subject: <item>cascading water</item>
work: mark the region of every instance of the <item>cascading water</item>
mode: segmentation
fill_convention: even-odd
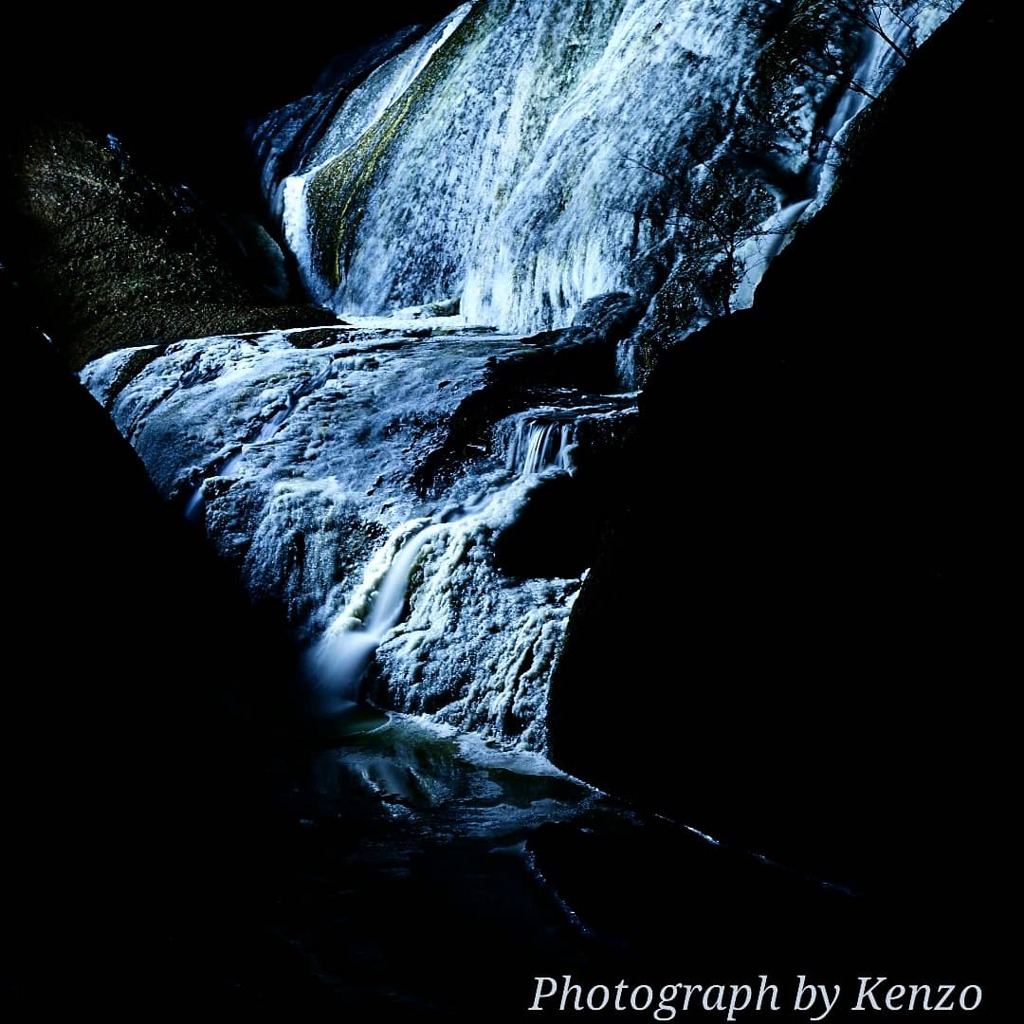
[[[466,451],[452,485],[437,497],[418,494],[410,470],[437,449],[463,401],[480,391],[495,360],[544,357],[535,346],[492,333],[454,333],[449,322],[418,319],[411,328],[318,329],[252,337],[203,339],[173,345],[113,397],[111,390],[123,357],[120,353],[92,364],[83,378],[139,450],[158,484],[197,513],[226,556],[235,560],[253,592],[282,600],[300,634],[308,638],[322,708],[330,710],[360,697],[360,681],[371,662],[389,707],[432,714],[435,720],[483,732],[532,749],[544,749],[546,682],[580,578],[510,578],[494,565],[491,542],[514,522],[535,488],[570,469],[576,426],[582,419],[629,414],[630,399],[613,396],[582,399],[568,388],[549,391],[555,402],[495,416]]]
[[[481,496],[468,505],[445,508],[428,520],[416,519],[399,527],[370,563],[363,584],[327,631],[312,655],[315,671],[323,689],[333,696],[352,701],[359,699],[359,685],[370,659],[385,638],[402,620],[411,576],[426,547],[444,552],[450,543],[458,548],[466,537],[477,533],[488,525],[488,515],[497,511],[499,516],[506,513],[499,507],[503,499],[516,502],[510,487],[503,487]],[[369,608],[361,619],[357,613],[360,608]]]
[[[568,327],[568,349],[592,300],[625,291],[645,318],[608,335],[621,343],[603,352],[605,387],[636,387],[635,341],[667,319],[675,339],[715,315],[749,304],[764,268],[828,191],[832,141],[892,75],[913,32],[921,42],[949,4],[904,3],[893,43],[861,25],[830,75],[806,61],[807,19],[833,39],[855,23],[822,17],[828,0],[796,5],[770,0],[543,0],[481,0],[463,5],[435,28],[408,32],[376,46],[338,87],[275,112],[255,132],[265,189],[311,293],[350,321],[340,328],[184,341],[168,347],[125,384],[120,352],[90,365],[82,377],[137,448],[158,487],[190,509],[256,595],[279,601],[304,640],[327,703],[353,700],[368,690],[379,703],[537,750],[546,747],[545,688],[583,574],[511,573],[494,557],[495,545],[554,474],[571,474],[587,420],[628,421],[635,394],[596,395],[549,382],[498,396],[475,430],[466,433],[467,409],[492,384],[492,371],[559,344],[556,336],[527,343],[520,335]],[[425,487],[415,478],[446,447],[449,459]],[[406,320],[360,321],[359,314],[401,314]]]
[[[821,136],[821,151],[816,161],[818,169],[817,188],[806,212],[811,216],[826,201],[835,181],[836,172],[841,165],[846,136],[855,119],[893,78],[913,53],[960,4],[961,0],[840,0],[838,13],[856,11],[848,26],[857,41],[856,58],[842,77],[844,86]]]
[[[387,703],[415,711],[431,711],[436,718],[537,749],[545,748],[546,683],[580,579],[510,579],[494,568],[489,548],[492,539],[514,522],[533,490],[556,474],[571,474],[576,425],[591,418],[629,416],[629,403],[614,395],[603,401],[530,409],[499,422],[491,432],[490,459],[465,477],[475,490],[462,500],[444,500],[430,516],[415,518],[398,526],[370,560],[363,580],[311,653],[311,661],[325,701],[358,701],[361,681],[375,655],[386,679]]]
[[[436,28],[379,44],[373,73],[283,108],[256,130],[253,143],[263,162],[265,189],[312,294],[341,314],[379,314],[426,302],[455,301],[469,323],[488,323],[515,334],[565,327],[593,296],[626,289],[648,303],[669,279],[668,301],[654,304],[647,328],[657,334],[667,319],[676,338],[725,312],[748,305],[760,276],[803,218],[818,210],[833,182],[836,138],[956,4],[951,0],[816,0],[795,6],[778,0],[548,0],[540,4],[480,0],[462,5]],[[627,339],[618,356],[622,386],[637,386],[634,344]]]
[[[541,418],[536,415],[518,417],[508,453],[507,464],[509,471],[521,476],[528,476],[539,473],[548,468],[554,468],[572,472],[571,450],[575,436],[574,422]]]

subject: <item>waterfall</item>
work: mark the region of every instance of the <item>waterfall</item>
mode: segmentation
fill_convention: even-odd
[[[550,468],[572,472],[571,452],[575,435],[574,424],[570,421],[539,418],[532,415],[517,417],[507,457],[507,466],[510,472],[520,476],[528,476],[540,473]]]
[[[254,134],[257,151],[274,155],[264,165],[267,193],[281,208],[286,234],[313,295],[342,314],[376,315],[419,304],[457,299],[465,320],[519,333],[565,327],[591,297],[623,289],[651,299],[667,269],[681,263],[692,281],[721,262],[723,250],[759,237],[766,223],[830,186],[831,141],[897,71],[900,50],[925,37],[945,15],[946,2],[922,0],[863,5],[878,13],[875,33],[823,0],[792,12],[792,24],[778,24],[779,3],[738,0],[553,0],[535,4],[477,0],[397,52],[385,47],[381,64],[356,87],[340,89],[329,119],[319,96],[272,114]],[[805,16],[826,27],[835,60],[815,67],[797,24]],[[289,165],[280,151],[302,129],[310,142]],[[722,176],[736,176],[748,210],[738,212]],[[723,240],[723,224],[735,238]]]
[[[543,749],[546,675],[580,581],[560,581],[561,598],[533,609],[529,604],[551,584],[528,583],[502,612],[492,596],[497,583],[511,596],[516,591],[485,565],[485,545],[494,532],[513,522],[532,489],[551,474],[572,473],[571,455],[578,420],[621,415],[616,400],[571,410],[539,408],[506,419],[494,428],[496,455],[505,449],[504,470],[476,477],[483,487],[465,502],[444,504],[430,517],[409,520],[396,528],[370,561],[361,584],[310,653],[310,663],[318,684],[323,709],[361,698],[360,685],[379,647],[387,640],[391,699],[417,710],[428,708],[438,692],[450,688],[454,661],[478,677],[485,671],[489,677],[472,681],[473,702],[467,704],[459,693],[454,701],[460,725],[471,719],[485,733],[508,736],[510,715],[525,720],[529,748]],[[461,577],[458,606],[481,597],[482,620],[455,624],[452,585]],[[409,592],[416,572],[422,577],[413,607],[409,607]],[[451,708],[438,717],[450,722]],[[482,660],[481,649],[496,655]]]
[[[385,40],[338,86],[274,112],[255,132],[267,194],[312,294],[344,316],[347,326],[181,341],[159,351],[105,357],[85,369],[82,377],[138,451],[160,491],[189,508],[255,596],[278,602],[303,643],[326,707],[362,698],[534,751],[545,750],[547,685],[586,566],[533,559],[502,561],[502,543],[525,520],[549,536],[570,535],[579,524],[556,521],[564,508],[586,517],[577,463],[595,462],[609,423],[626,423],[636,408],[637,364],[650,332],[677,340],[698,323],[751,302],[763,270],[829,188],[827,153],[867,98],[847,86],[854,79],[877,92],[899,64],[895,48],[869,29],[841,54],[843,75],[824,75],[802,63],[803,30],[778,15],[787,4],[742,0],[479,0],[461,6],[438,25]],[[941,19],[929,4],[914,0],[896,46],[922,39]],[[849,26],[818,18],[814,24],[839,35]]]
[[[396,625],[402,616],[411,571],[421,548],[440,532],[441,524],[425,525],[421,520],[401,526],[398,538],[391,538],[383,550],[389,555],[372,561],[361,591],[327,632],[312,656],[314,671],[322,688],[344,701],[357,702],[359,697],[358,687],[370,659],[388,631]],[[351,609],[352,604],[358,605],[368,603],[370,609],[364,622],[355,617]],[[385,569],[381,575],[381,561]]]
[[[165,493],[201,504],[203,526],[226,558],[235,562],[252,592],[279,600],[310,650],[308,662],[324,711],[363,696],[368,668],[377,701],[529,749],[544,750],[547,681],[581,578],[509,578],[494,561],[492,542],[516,521],[535,490],[555,475],[570,475],[579,422],[630,414],[631,398],[583,396],[567,388],[530,390],[520,411],[507,413],[503,391],[494,399],[495,413],[460,455],[453,480],[438,493],[417,493],[411,477],[444,443],[451,422],[464,405],[486,394],[494,360],[545,359],[545,352],[515,337],[453,331],[447,319],[416,319],[416,333],[378,323],[189,341],[170,346],[115,395],[110,411]],[[116,353],[92,364],[82,378],[102,399],[125,356]]]
[[[392,57],[392,51],[408,34],[403,32],[395,39],[395,46],[383,46],[379,52],[386,58],[350,95],[342,108],[329,120],[323,117],[321,97],[311,97],[273,115],[257,129],[253,144],[263,159],[262,180],[273,208],[281,219],[286,240],[296,255],[299,268],[310,294],[325,304],[330,304],[330,292],[311,270],[314,260],[309,227],[307,187],[316,174],[330,163],[332,155],[356,143],[362,134],[386,116],[389,109],[412,87],[431,59],[450,37],[470,10],[471,4],[464,4],[436,27]],[[278,182],[275,173],[279,167],[288,165],[289,153],[299,132],[308,137],[308,144],[303,150],[297,167],[291,167],[288,175]],[[310,130],[310,119],[324,132],[319,136]]]
[[[664,183],[649,171],[714,127],[722,111],[699,97],[733,95],[756,53],[756,30],[739,2],[627,0],[594,4],[565,0],[532,5],[486,0],[455,12],[434,45],[424,40],[382,66],[379,75],[347,96],[316,152],[317,164],[299,166],[277,186],[286,196],[288,236],[315,294],[343,313],[372,314],[458,295],[466,318],[520,332],[566,326],[588,298],[630,286],[629,253],[635,218]],[[647,246],[666,240],[646,219],[642,231]],[[677,96],[672,104],[651,104],[651,96]]]

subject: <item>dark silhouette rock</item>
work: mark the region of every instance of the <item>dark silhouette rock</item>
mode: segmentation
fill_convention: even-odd
[[[18,390],[20,439],[7,458],[8,499],[6,505],[9,658],[2,730],[5,830],[4,1001],[9,1007],[44,1008],[53,992],[74,990],[86,1005],[131,1005],[139,996],[175,985],[196,992],[214,961],[225,969],[220,939],[246,909],[262,904],[255,883],[268,864],[266,770],[293,717],[297,657],[282,627],[268,611],[257,614],[224,566],[157,496],[135,454],[47,341],[27,323],[21,303],[5,282],[2,298],[7,374]]]
[[[644,390],[629,481],[605,547],[576,604],[551,694],[551,754],[568,771],[728,841],[857,889],[953,959],[971,945],[975,902],[991,881],[992,842],[980,838],[999,820],[1001,764],[999,666],[1011,657],[1006,606],[1008,364],[1000,298],[1010,294],[1009,265],[999,254],[1000,216],[977,207],[998,178],[1008,107],[1003,71],[1010,63],[1004,13],[991,3],[969,1],[922,49],[863,125],[834,199],[771,265],[751,310],[721,320],[674,347]]]

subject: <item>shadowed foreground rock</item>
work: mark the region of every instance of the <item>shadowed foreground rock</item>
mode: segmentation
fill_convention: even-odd
[[[998,256],[999,218],[978,212],[976,197],[991,191],[1007,109],[1002,72],[1010,60],[1002,11],[969,0],[877,107],[836,197],[771,266],[752,310],[731,317],[677,345],[643,393],[632,479],[605,549],[575,607],[551,696],[552,754],[566,770],[726,840],[861,890],[895,921],[906,955],[940,953],[935,963],[987,963],[975,935],[978,902],[993,894],[1003,787],[1002,701],[997,684],[1011,655],[1005,598],[1007,583],[1008,351],[997,298],[1010,294],[1008,264]]]
[[[230,950],[220,948],[224,928],[238,925],[270,857],[265,837],[269,754],[287,726],[297,663],[289,641],[270,615],[256,616],[237,584],[195,534],[188,532],[154,492],[136,455],[42,336],[27,325],[6,287],[0,301],[4,319],[7,374],[22,398],[21,440],[8,455],[7,560],[9,658],[2,730],[5,832],[3,1005],[39,1011],[54,993],[73,994],[86,1006],[134,1005],[140,993],[196,991],[212,961],[229,977]]]

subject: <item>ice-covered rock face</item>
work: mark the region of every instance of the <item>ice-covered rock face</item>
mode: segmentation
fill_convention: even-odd
[[[341,313],[374,314],[413,304],[457,298],[467,319],[522,333],[566,325],[588,297],[625,288],[649,298],[673,275],[685,277],[688,294],[674,293],[696,323],[747,302],[765,264],[819,191],[831,141],[871,95],[877,94],[912,49],[955,4],[947,0],[557,0],[476,0],[403,48],[400,40],[378,49],[383,62],[354,86],[349,79],[332,99],[312,97],[270,117],[257,133],[268,185],[308,285],[320,301]]]

